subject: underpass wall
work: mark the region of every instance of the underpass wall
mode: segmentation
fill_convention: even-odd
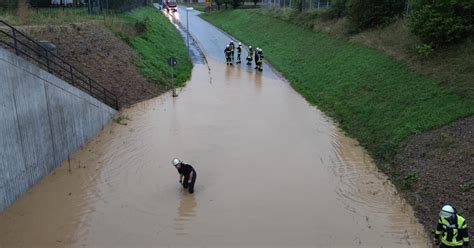
[[[100,131],[111,119],[116,111],[80,90],[6,50],[0,48],[0,213],[5,209],[32,186],[68,158],[68,156]]]

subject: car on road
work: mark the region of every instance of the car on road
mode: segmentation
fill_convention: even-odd
[[[177,1],[175,0],[163,0],[163,9],[164,9],[168,12],[173,11],[171,12],[176,12],[177,10]]]

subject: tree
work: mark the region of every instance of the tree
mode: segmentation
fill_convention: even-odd
[[[304,1],[305,0],[293,0],[293,9],[294,9],[299,12],[302,12],[303,11]]]
[[[348,0],[346,5],[349,19],[355,31],[359,31],[380,25],[389,23],[393,21],[395,16],[402,14],[405,8],[406,0]]]
[[[235,10],[236,9],[240,6],[241,2],[241,0],[232,0],[232,6]]]
[[[418,0],[413,5],[413,11],[410,17],[409,25],[411,32],[418,36],[424,43],[434,47],[459,41],[474,33],[474,3],[469,0],[434,1]]]

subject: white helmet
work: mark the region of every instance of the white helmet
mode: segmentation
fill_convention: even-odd
[[[226,45],[227,48],[231,46],[227,45]]]
[[[252,49],[252,46],[249,46],[249,49]]]
[[[230,43],[233,44],[233,40],[231,40]]]
[[[180,159],[175,158],[175,160],[174,158],[172,162],[173,166],[175,166],[181,163],[183,161],[178,160]]]
[[[257,47],[256,50],[259,51],[261,49]]]
[[[240,41],[238,45],[241,46],[242,45]]]
[[[444,205],[446,206],[443,206],[440,212],[440,216],[445,217],[443,218],[448,218],[452,217],[455,213],[455,211],[453,207],[449,205]]]

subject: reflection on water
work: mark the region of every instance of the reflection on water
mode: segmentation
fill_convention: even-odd
[[[186,192],[183,189],[183,193],[180,195],[181,197],[179,206],[177,210],[177,217],[175,218],[174,229],[175,230],[177,235],[186,235],[189,233],[186,229],[189,224],[190,226],[190,224],[196,215],[196,211],[195,211],[197,204],[194,194],[190,194]]]
[[[227,66],[226,65],[225,72],[225,77],[226,81],[230,81],[232,77],[233,70],[233,66],[229,66],[231,65]]]
[[[262,74],[260,73],[255,73],[254,76],[255,85],[257,92],[260,92],[262,88]]]

